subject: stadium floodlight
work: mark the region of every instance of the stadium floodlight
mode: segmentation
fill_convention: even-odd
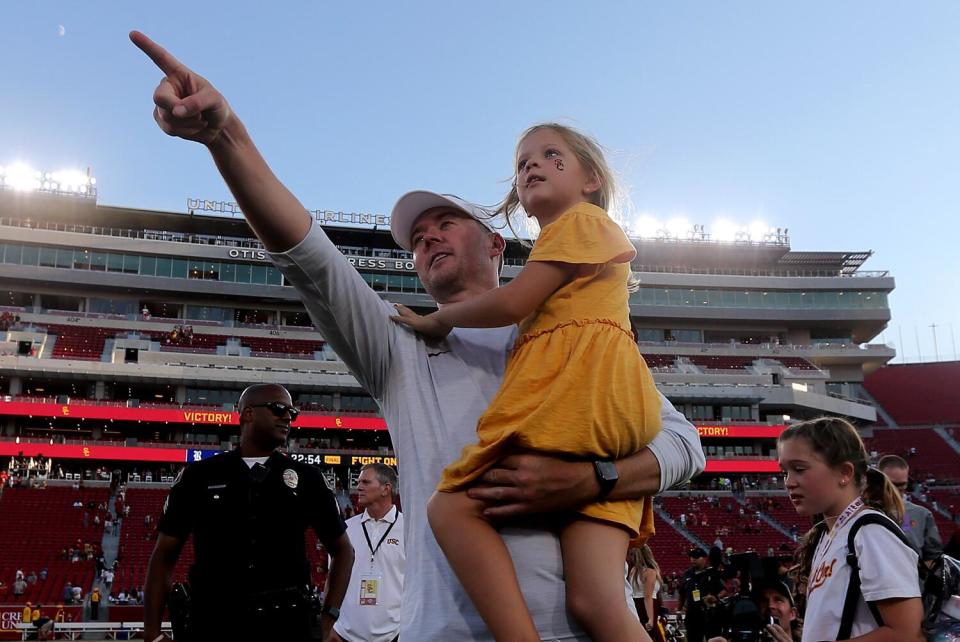
[[[84,171],[73,169],[66,169],[53,172],[42,172],[34,169],[25,163],[19,162],[4,167],[0,166],[0,188],[21,191],[32,191],[62,195],[88,197],[96,197],[96,179],[90,175],[90,170]]]
[[[668,238],[683,240],[688,240],[692,238],[694,234],[694,228],[686,218],[680,217],[676,217],[667,221],[665,228],[666,234]]]
[[[30,191],[40,189],[41,185],[41,174],[23,162],[18,162],[6,167],[0,177],[0,183],[7,188],[19,191]]]
[[[711,238],[716,241],[725,242],[732,242],[736,240],[739,229],[737,225],[725,219],[720,219],[713,224],[711,228]]]
[[[739,225],[725,218],[719,219],[711,225],[709,234],[705,225],[690,223],[688,219],[682,216],[676,216],[664,222],[649,214],[642,214],[633,219],[627,230],[634,238],[667,241],[707,242],[711,243],[764,244],[790,245],[786,228],[772,228],[762,221],[758,220],[748,225]]]
[[[754,242],[761,242],[764,240],[770,229],[766,223],[762,221],[754,221],[747,226],[747,231],[751,240]]]
[[[649,215],[640,215],[635,221],[632,230],[640,238],[652,239],[660,236],[663,228],[662,224],[655,218]]]

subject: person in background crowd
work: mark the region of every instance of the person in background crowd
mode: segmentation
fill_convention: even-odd
[[[852,425],[839,418],[826,417],[791,425],[778,437],[778,453],[789,496],[798,513],[812,517],[814,525],[804,538],[799,551],[798,589],[806,596],[803,642],[841,639],[842,611],[851,574],[847,548],[848,532],[859,516],[869,513],[885,515],[899,525],[903,516],[903,504],[898,492],[883,473],[868,466],[868,457],[860,436]],[[858,531],[854,541],[861,588],[850,634],[857,639],[896,642],[922,642],[923,606],[920,599],[917,553],[881,524],[868,524]],[[882,625],[867,606],[871,602],[879,612]]]
[[[943,544],[933,514],[926,508],[910,501],[909,488],[909,464],[902,458],[896,455],[884,455],[878,462],[878,467],[887,477],[900,494],[904,504],[904,512],[901,527],[914,549],[929,569],[934,563],[943,553]]]
[[[635,604],[641,623],[654,642],[665,642],[663,629],[660,623],[660,608],[662,603],[660,596],[664,581],[657,563],[649,546],[645,545],[628,549],[628,570],[627,577],[633,593]]]
[[[394,642],[399,634],[405,564],[404,531],[403,515],[394,503],[395,493],[398,483],[396,471],[387,465],[375,463],[362,467],[358,480],[358,503],[364,512],[347,521],[347,533],[356,552],[355,566],[340,613],[330,638],[332,642]]]
[[[791,589],[777,578],[760,578],[752,587],[751,598],[757,607],[764,622],[769,622],[765,626],[766,639],[772,642],[801,642],[802,636],[802,626],[794,600]],[[726,637],[716,636],[709,639],[708,642],[729,642]],[[772,618],[773,622],[768,621]]]
[[[90,619],[94,621],[98,621],[100,611],[101,595],[99,587],[94,587],[94,588],[90,596]]]

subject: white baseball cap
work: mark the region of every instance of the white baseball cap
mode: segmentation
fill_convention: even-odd
[[[407,193],[400,197],[394,206],[391,216],[391,231],[396,244],[408,251],[413,251],[411,241],[411,232],[416,219],[426,211],[438,207],[449,207],[476,220],[489,230],[494,231],[490,225],[490,221],[493,215],[490,211],[450,194],[441,194],[424,190],[415,190]]]

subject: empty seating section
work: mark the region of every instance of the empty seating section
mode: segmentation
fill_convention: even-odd
[[[710,355],[692,355],[685,357],[692,363],[702,368],[710,370],[743,370],[752,365],[757,357],[741,357]]]
[[[169,488],[150,489],[138,488],[127,488],[126,493],[126,504],[130,506],[130,514],[123,520],[119,544],[119,562],[114,581],[114,592],[143,586],[146,575],[147,564],[155,544],[157,533],[156,527],[157,521],[161,515],[164,502],[169,492]],[[185,545],[173,574],[173,581],[185,581],[194,557],[192,539]],[[148,514],[152,519],[150,526],[145,526],[145,519]]]
[[[7,488],[0,499],[0,577],[8,586],[12,585],[17,570],[22,570],[26,576],[47,569],[47,578],[29,585],[22,598],[14,598],[11,590],[5,602],[16,604],[28,601],[47,605],[62,603],[63,590],[67,582],[80,585],[84,596],[90,591],[95,572],[95,562],[82,555],[80,561],[74,562],[66,558],[62,552],[89,543],[94,551],[98,552],[103,533],[93,522],[96,506],[108,500],[108,490],[104,488],[89,488],[77,490],[69,487],[50,486],[46,488]],[[83,526],[83,513],[88,512],[88,527]],[[77,500],[83,504],[82,508],[73,507]],[[87,504],[93,502],[94,509],[88,511]]]
[[[655,515],[654,523],[656,531],[654,537],[650,539],[649,544],[660,567],[662,573],[665,577],[675,572],[681,574],[691,565],[688,556],[689,550],[695,546],[684,535],[679,532],[670,524],[661,519],[659,515]]]
[[[259,353],[296,355],[301,358],[313,358],[313,354],[323,349],[324,341],[295,340],[248,336],[241,338],[242,345],[250,348],[255,357]]]
[[[920,425],[955,424],[960,423],[960,396],[956,391],[957,381],[960,381],[960,361],[949,362],[889,365],[874,372],[865,379],[864,386],[884,410],[900,425]]]
[[[709,370],[744,370],[752,366],[757,359],[763,358],[779,362],[785,367],[796,370],[803,370],[816,371],[820,369],[807,359],[799,357],[780,357],[761,355],[751,356],[691,355],[685,355],[684,358],[688,359],[690,363]],[[678,355],[654,353],[644,353],[643,356],[650,368],[673,367]],[[643,352],[643,345],[640,350]]]
[[[107,328],[99,328],[84,326],[56,325],[48,325],[47,332],[57,336],[53,352],[53,358],[62,359],[101,361],[106,339],[114,336],[115,330]]]
[[[195,333],[188,340],[172,341],[169,333],[152,331],[148,333],[154,341],[158,341],[161,345],[161,349],[174,348],[178,347],[209,350],[216,354],[216,347],[226,344],[227,336]]]
[[[242,346],[250,348],[251,356],[282,357],[313,359],[314,353],[322,350],[325,342],[321,340],[291,339],[276,337],[253,337],[249,336],[235,337],[223,334],[194,333],[187,339],[172,340],[170,332],[154,330],[138,330],[70,325],[48,324],[46,328],[48,333],[56,336],[53,353],[53,358],[97,361],[101,360],[106,340],[116,338],[126,338],[133,334],[160,343],[161,351],[216,354],[218,348],[227,345],[229,339],[237,339]]]
[[[679,523],[681,513],[686,515],[686,528],[709,546],[720,536],[725,548],[731,547],[737,552],[753,550],[765,556],[770,546],[779,554],[782,546],[785,550],[793,551],[796,543],[763,520],[758,520],[749,509],[744,508],[744,516],[740,516],[740,509],[744,507],[729,496],[723,496],[715,506],[702,497],[663,497],[662,504],[665,510]],[[728,529],[728,534],[718,534],[718,529]],[[730,511],[726,511],[729,503]]]
[[[643,354],[643,357],[649,368],[653,369],[660,368],[672,368],[676,359],[676,355],[668,354],[661,354],[655,353],[653,354]]]
[[[772,357],[772,359],[780,362],[787,368],[798,370],[818,370],[817,366],[806,359],[798,357]]]
[[[904,457],[911,466],[911,477],[917,480],[924,481],[931,476],[939,484],[960,483],[960,455],[938,434],[931,428],[904,429],[888,428],[875,428],[872,437],[864,439],[868,451],[875,451],[880,456],[887,454],[895,454]],[[911,448],[915,449],[915,454],[911,454]]]

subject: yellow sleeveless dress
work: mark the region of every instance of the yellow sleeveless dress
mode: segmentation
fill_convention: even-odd
[[[581,265],[579,275],[557,291],[523,322],[499,391],[477,424],[479,442],[465,447],[459,460],[446,467],[437,490],[450,492],[464,489],[505,455],[528,450],[587,459],[618,459],[638,452],[656,436],[661,428],[660,401],[651,375],[633,339],[630,323],[628,293],[629,263],[637,253],[621,228],[601,208],[582,202],[542,229],[528,260],[549,261]],[[623,526],[634,537],[645,539],[653,533],[653,508],[649,498],[635,501],[603,501],[581,508],[582,515]]]

